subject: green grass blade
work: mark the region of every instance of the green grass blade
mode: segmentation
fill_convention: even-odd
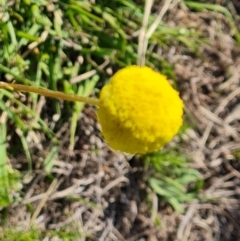
[[[72,116],[71,126],[70,135],[70,141],[69,150],[73,150],[75,142],[74,140],[79,116],[84,106],[84,103],[76,102],[74,104],[74,108]],[[85,81],[85,83],[81,85],[80,86],[78,90],[77,94],[86,97],[88,97],[91,93],[96,84],[99,79],[99,77],[98,75],[94,75],[91,79]]]
[[[0,123],[0,207],[6,207],[11,202],[10,193],[10,188],[8,176],[7,165],[6,142],[6,128],[7,130],[6,124]]]
[[[43,163],[44,168],[45,172],[49,173],[50,171],[51,173],[52,167],[53,167],[56,160],[58,156],[58,146],[53,146],[47,156]]]
[[[24,150],[28,163],[28,169],[31,173],[32,169],[32,160],[31,155],[30,153],[28,144],[25,135],[24,137],[24,133],[19,129],[16,129],[16,133],[17,133],[21,141],[22,146]]]

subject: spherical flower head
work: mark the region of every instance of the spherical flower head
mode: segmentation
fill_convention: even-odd
[[[179,96],[179,93],[170,85],[165,76],[155,71],[148,67],[133,66],[129,66],[120,70],[113,76],[108,84],[103,87],[100,94],[100,104],[97,113],[99,121],[102,127],[102,132],[104,137],[108,143],[113,149],[129,153],[140,153],[142,154],[158,150],[172,139],[177,133],[182,124],[183,107],[183,103]]]

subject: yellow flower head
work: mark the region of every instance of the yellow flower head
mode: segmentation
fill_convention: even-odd
[[[113,149],[129,153],[144,153],[159,150],[162,146],[170,141],[177,133],[182,123],[183,107],[183,103],[179,96],[178,92],[172,88],[165,76],[155,71],[148,67],[130,66],[117,72],[108,84],[104,86],[100,94],[100,104],[97,112],[99,121],[102,127],[102,132],[104,137],[108,143]]]

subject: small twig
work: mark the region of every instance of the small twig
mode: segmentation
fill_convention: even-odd
[[[152,0],[146,0],[145,4],[144,15],[142,25],[142,27],[140,31],[138,43],[138,65],[141,66],[145,64],[145,56],[147,48],[145,47],[143,47],[148,45],[148,40],[146,36],[147,28],[148,23],[151,11],[152,6],[154,1]]]
[[[217,117],[225,108],[230,102],[233,98],[240,94],[240,88],[237,88],[227,96],[227,97],[223,99],[214,113],[216,116]],[[205,145],[210,133],[212,128],[214,125],[214,121],[211,121],[206,128],[200,141],[199,149],[201,153]],[[226,124],[228,124],[227,122]]]
[[[194,201],[190,206],[186,214],[183,218],[179,226],[177,233],[177,240],[183,240],[184,235],[186,227],[193,217],[193,216],[198,204],[198,201]]]
[[[148,42],[149,38],[150,38],[157,28],[163,17],[169,8],[170,4],[171,4],[172,0],[166,0],[162,8],[154,22],[147,31],[147,28],[148,24],[152,6],[154,1],[152,0],[146,0],[144,12],[144,16],[142,24],[142,27],[139,34],[138,49],[138,65],[141,66],[145,64],[145,59],[147,50]]]
[[[128,183],[129,181],[126,177],[122,176],[119,177],[111,182],[102,189],[102,194],[104,194],[115,186],[119,184],[120,183],[125,182],[123,183]]]
[[[54,179],[50,186],[45,194],[45,195],[41,201],[40,202],[32,216],[32,217],[29,224],[30,228],[33,224],[33,223],[41,211],[48,198],[54,189],[56,185],[58,180],[56,179]]]
[[[43,31],[39,39],[37,40],[39,41],[35,41],[31,43],[28,45],[28,49],[22,54],[22,58],[25,58],[31,51],[32,53],[32,50],[42,43],[45,42],[46,38],[47,40],[48,35],[48,31],[44,31],[44,33]]]
[[[172,0],[166,0],[162,8],[154,22],[150,27],[148,31],[147,30],[146,38],[149,39],[155,31],[157,28],[159,24],[162,20],[163,17],[169,8],[170,5]]]
[[[97,69],[92,69],[94,70],[91,70],[87,72],[80,75],[76,76],[69,80],[71,81],[68,81],[72,84],[75,84],[87,79],[91,77],[97,73]],[[107,60],[104,61],[99,67],[100,70],[105,68],[109,63],[110,62],[108,58]]]

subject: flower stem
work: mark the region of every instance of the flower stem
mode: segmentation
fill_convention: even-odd
[[[13,91],[30,92],[35,93],[48,97],[65,100],[68,101],[75,101],[82,102],[93,105],[98,106],[99,106],[100,102],[99,99],[95,98],[91,98],[79,96],[71,94],[67,94],[62,92],[49,90],[41,87],[34,87],[25,85],[9,83],[1,82],[0,80],[0,88],[8,89]]]

